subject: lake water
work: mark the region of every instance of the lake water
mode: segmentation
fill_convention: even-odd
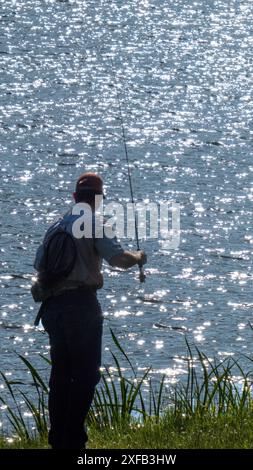
[[[109,349],[112,344],[109,328],[113,329],[131,358],[140,369],[152,366],[155,373],[166,373],[168,384],[183,379],[186,371],[186,353],[185,336],[211,358],[233,355],[247,366],[243,354],[252,355],[253,337],[249,324],[252,320],[253,176],[252,145],[253,5],[251,0],[194,0],[69,1],[9,0],[0,2],[0,152],[1,166],[0,195],[1,206],[0,285],[0,370],[14,377],[22,377],[24,372],[16,353],[25,355],[40,368],[46,367],[38,355],[48,353],[48,339],[42,329],[34,330],[33,323],[37,308],[30,295],[34,254],[48,225],[71,204],[71,196],[77,177],[85,170],[98,171],[104,178],[108,200],[129,201],[129,185],[116,96],[116,85],[119,89],[136,200],[157,202],[167,200],[181,203],[181,243],[177,250],[165,251],[159,240],[146,240],[141,245],[148,255],[146,284],[139,285],[136,269],[122,273],[105,265],[105,285],[99,296],[105,315],[103,363],[112,364]],[[124,246],[135,247],[129,240]]]

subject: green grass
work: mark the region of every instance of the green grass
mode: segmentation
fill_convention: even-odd
[[[224,415],[215,418],[211,416],[200,417],[194,416],[188,419],[180,421],[176,420],[172,414],[162,419],[157,423],[151,419],[146,422],[143,426],[126,425],[121,427],[100,429],[95,427],[90,427],[89,432],[89,443],[88,447],[92,449],[111,449],[115,448],[126,449],[186,449],[201,449],[208,448],[214,449],[231,448],[244,449],[253,448],[253,412],[240,417]],[[27,448],[47,448],[46,436],[45,439],[36,439],[29,441],[16,440],[11,444],[6,443],[3,439],[0,442],[0,448],[16,448],[20,449]]]
[[[193,449],[208,448],[253,448],[253,414],[248,413],[239,421],[237,417],[229,416],[222,416],[216,418],[208,416],[202,418],[195,416],[181,422],[176,420],[172,414],[163,419],[158,423],[150,421],[140,428],[127,426],[121,430],[108,429],[103,431],[91,430],[90,437],[90,448],[125,448],[160,449],[164,448],[171,449],[189,448]]]
[[[89,448],[127,448],[131,449],[188,448],[192,449],[209,448],[253,448],[253,412],[252,385],[249,372],[244,372],[237,360],[230,358],[220,362],[208,359],[196,346],[191,347],[186,339],[188,372],[187,380],[184,385],[180,383],[175,387],[169,389],[165,384],[165,376],[157,383],[151,377],[149,368],[139,374],[115,336],[111,331],[114,348],[112,355],[112,367],[105,367],[87,421],[89,432]],[[47,448],[47,431],[48,423],[47,400],[48,391],[47,386],[38,372],[26,358],[19,356],[29,373],[29,380],[37,394],[37,399],[33,402],[24,389],[27,383],[8,379],[1,373],[4,387],[1,391],[0,400],[5,407],[11,430],[8,435],[3,430],[0,439],[0,448]],[[234,381],[233,376],[241,376],[241,385]],[[30,413],[31,418],[28,422],[24,416],[25,411]],[[251,365],[253,360],[248,358]],[[42,360],[49,361],[42,356]]]

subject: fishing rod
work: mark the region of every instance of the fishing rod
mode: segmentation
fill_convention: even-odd
[[[119,118],[121,126],[122,135],[122,139],[124,147],[127,166],[128,177],[131,197],[131,201],[134,209],[135,233],[136,243],[137,247],[137,251],[140,251],[139,235],[138,230],[137,216],[135,208],[135,201],[134,197],[132,181],[131,177],[130,162],[128,152],[126,137],[125,129],[122,111],[121,103],[119,94],[117,84],[115,85],[116,91],[116,95],[118,104],[119,114]],[[146,276],[144,270],[142,262],[138,263],[139,269],[139,279],[141,283],[145,282]],[[113,63],[111,57],[112,68],[112,72],[113,70]],[[115,83],[116,81],[116,73],[115,75]]]

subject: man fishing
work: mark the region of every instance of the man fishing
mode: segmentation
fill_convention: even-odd
[[[104,233],[98,238],[94,232],[91,238],[83,237],[79,238],[73,237],[76,253],[71,271],[50,285],[45,282],[44,297],[40,311],[42,323],[49,336],[50,350],[52,365],[49,387],[49,416],[50,420],[49,443],[53,449],[74,449],[81,450],[88,439],[84,424],[94,396],[96,386],[100,379],[102,332],[103,317],[96,293],[103,285],[103,277],[101,271],[102,259],[106,260],[112,266],[126,269],[139,264],[140,270],[147,260],[146,254],[142,251],[125,251],[115,235],[111,238]],[[103,182],[101,177],[94,173],[84,173],[79,178],[76,184],[76,189],[73,194],[75,202],[88,204],[94,217],[97,209],[97,200],[103,198]],[[70,211],[60,221],[67,233],[73,235],[72,229],[74,224],[79,216]],[[36,254],[35,266],[40,272],[41,251],[42,244]],[[50,231],[50,227],[44,239],[44,252],[45,242]],[[49,258],[46,263],[51,263]]]

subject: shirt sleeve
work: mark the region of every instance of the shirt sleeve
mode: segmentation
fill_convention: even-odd
[[[124,249],[118,239],[116,235],[112,238],[107,237],[104,233],[103,237],[99,238],[95,238],[95,246],[100,256],[104,259],[109,263],[110,263],[111,258],[117,255],[122,254],[124,253]]]

